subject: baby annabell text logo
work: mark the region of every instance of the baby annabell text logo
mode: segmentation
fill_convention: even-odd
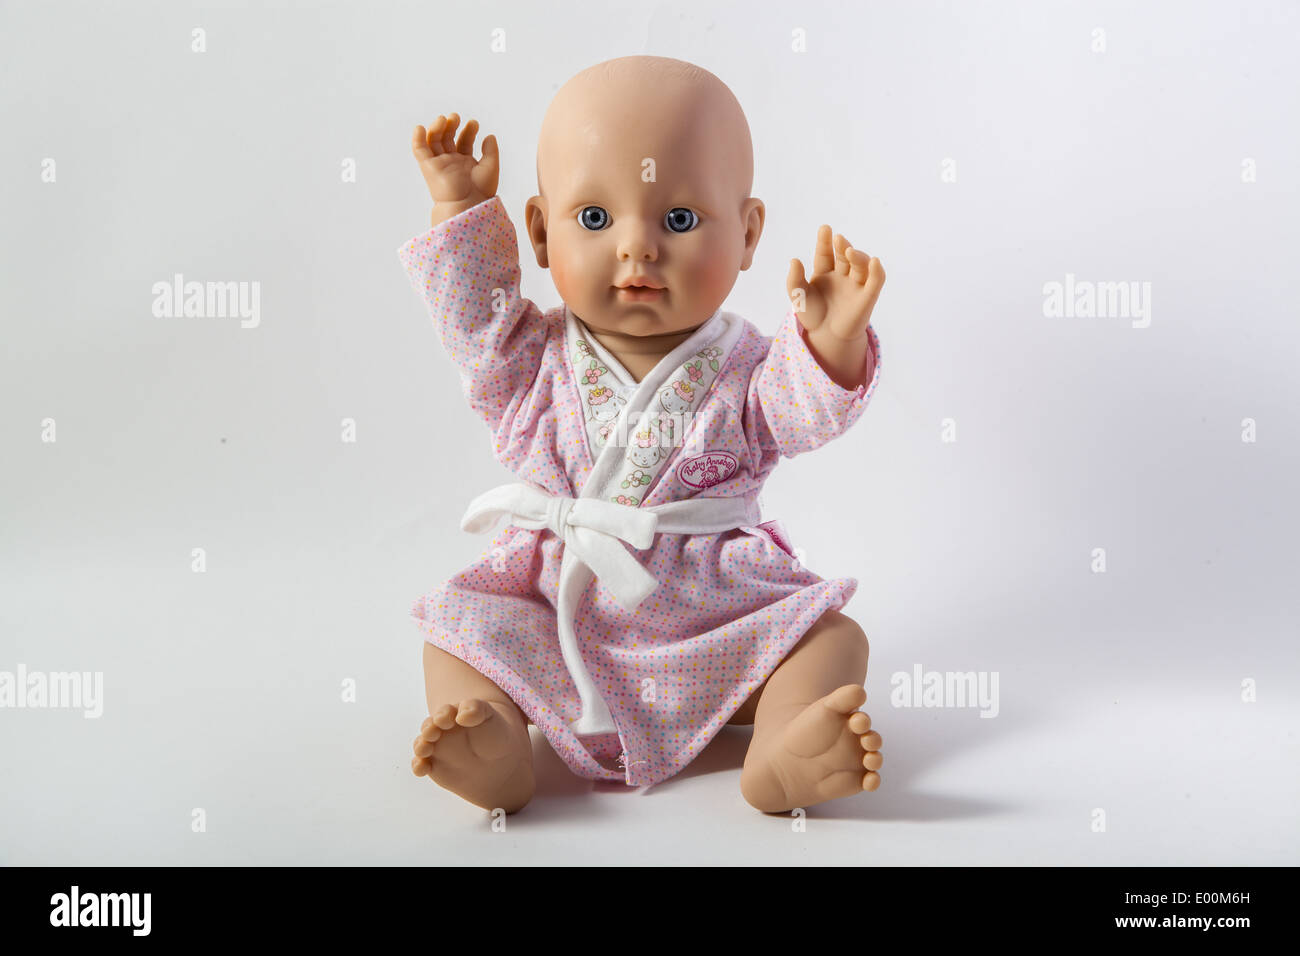
[[[709,451],[704,454],[685,459],[677,467],[677,474],[681,481],[690,487],[701,490],[709,488],[730,478],[737,472],[738,464],[736,457],[726,451]]]

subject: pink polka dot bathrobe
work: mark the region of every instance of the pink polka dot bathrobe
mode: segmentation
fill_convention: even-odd
[[[516,230],[497,196],[406,242],[397,252],[459,374],[468,403],[490,430],[495,455],[520,481],[485,492],[468,505],[461,528],[486,533],[504,521],[479,560],[418,600],[411,611],[429,642],[480,670],[514,700],[576,774],[643,787],[671,777],[693,760],[825,611],[842,607],[857,590],[856,578],[823,579],[798,563],[779,523],[762,521],[756,495],[780,458],[814,450],[847,430],[862,413],[880,377],[879,341],[871,329],[865,386],[850,391],[831,381],[810,353],[793,309],[772,338],[736,314],[719,310],[638,383],[565,305],[545,312],[521,295]]]

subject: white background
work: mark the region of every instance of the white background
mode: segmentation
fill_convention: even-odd
[[[103,671],[104,715],[96,721],[65,710],[0,710],[0,862],[61,864],[626,862],[1295,864],[1297,860],[1297,402],[1298,12],[1291,3],[1004,3],[670,4],[0,4],[2,363],[0,377],[0,670]],[[506,479],[394,251],[428,226],[428,196],[408,151],[411,127],[454,109],[500,139],[503,197],[517,224],[534,183],[536,133],[551,95],[578,69],[633,52],[675,56],[711,69],[735,91],[751,123],[767,233],[725,305],[771,335],[781,320],[788,258],[809,260],[817,224],[828,221],[889,271],[875,320],[884,358],[880,386],[864,418],[837,443],[779,466],[764,492],[765,517],[781,518],[817,573],[860,579],[848,608],[873,643],[868,708],[885,741],[881,791],[811,809],[805,833],[747,807],[737,789],[747,730],[729,729],[684,774],[646,792],[576,779],[538,736],[539,795],[500,835],[483,812],[409,774],[410,743],[424,714],[419,631],[406,615],[415,598],[470,562],[486,543],[457,529],[469,498]],[[890,674],[924,669],[999,673],[1000,715],[891,707]],[[151,285],[173,276],[261,283],[261,320],[153,317]],[[1044,317],[1043,285],[1066,277],[1152,283],[1151,321]],[[524,293],[547,309],[559,303],[548,275],[525,256]],[[340,441],[342,419],[356,419],[357,442]],[[207,52],[191,52],[193,28],[206,29]],[[206,549],[207,572],[191,571],[192,549]],[[191,832],[193,808],[206,810],[207,832]],[[53,418],[58,442],[41,441],[42,420]]]

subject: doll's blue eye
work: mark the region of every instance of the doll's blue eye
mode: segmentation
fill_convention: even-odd
[[[676,207],[668,211],[665,217],[665,225],[671,232],[682,233],[692,230],[699,222],[698,216],[691,210],[684,207]]]
[[[586,229],[593,231],[598,231],[604,228],[609,222],[609,214],[600,206],[591,205],[583,208],[579,214],[579,222]]]

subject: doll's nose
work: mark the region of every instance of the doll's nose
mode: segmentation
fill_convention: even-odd
[[[628,228],[620,238],[618,245],[618,257],[620,261],[657,261],[657,246],[644,227],[633,226]]]

